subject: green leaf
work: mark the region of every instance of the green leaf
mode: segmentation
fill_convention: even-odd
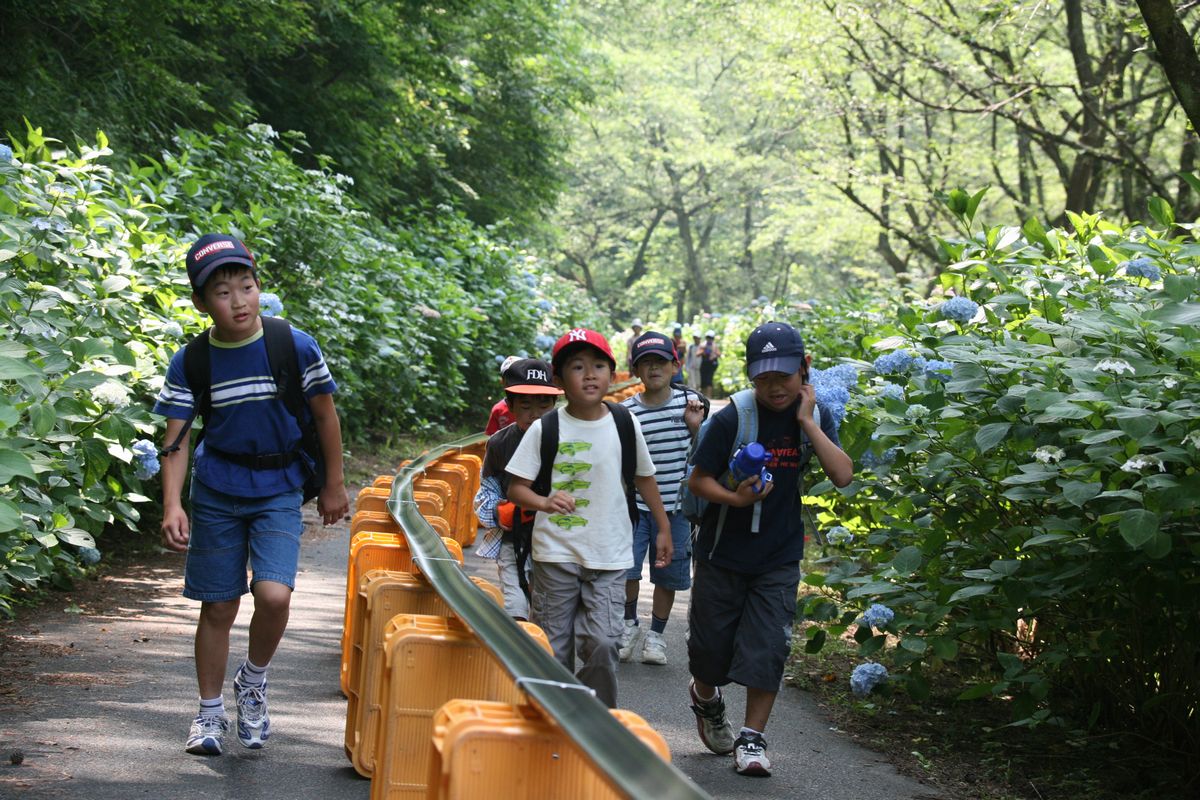
[[[23,520],[19,508],[8,500],[0,499],[0,533],[16,530],[23,528]]]
[[[1188,326],[1200,323],[1200,304],[1192,303],[1179,303],[1177,304],[1167,304],[1146,315],[1151,319],[1180,326]]]
[[[1178,302],[1182,302],[1189,298],[1196,290],[1196,280],[1193,276],[1188,276],[1168,274],[1163,277],[1164,290],[1170,298]]]
[[[826,632],[822,629],[817,629],[815,634],[805,643],[805,652],[809,654],[814,654],[820,652],[826,641]]]
[[[78,528],[65,528],[54,531],[59,539],[69,544],[79,547],[95,547],[95,541],[92,535],[86,531]]]
[[[57,420],[57,416],[52,405],[45,403],[41,403],[31,406],[28,410],[32,429],[34,436],[41,438],[53,429]]]
[[[1159,531],[1147,545],[1143,549],[1147,556],[1153,559],[1159,559],[1164,557],[1171,552],[1173,543],[1169,534]]]
[[[1100,482],[1065,481],[1060,484],[1064,498],[1074,506],[1081,507],[1088,501],[1096,497],[1101,491],[1103,487]]]
[[[35,365],[26,360],[20,360],[6,356],[0,356],[0,380],[16,380],[31,377],[38,377],[42,375],[42,371]]]
[[[922,560],[922,551],[917,547],[910,545],[902,549],[896,556],[892,564],[893,568],[899,573],[908,576],[920,568]]]
[[[10,483],[14,477],[23,477],[32,480],[36,479],[30,460],[24,453],[10,449],[0,449],[0,486]]]
[[[953,593],[949,598],[947,602],[952,603],[968,598],[985,595],[992,593],[995,588],[995,584],[976,584],[961,588]]]
[[[1149,211],[1153,219],[1161,225],[1165,227],[1173,226],[1175,222],[1175,217],[1173,209],[1168,201],[1160,197],[1155,196],[1150,198],[1147,202]]]
[[[63,388],[88,390],[94,388],[107,380],[107,376],[102,373],[95,371],[82,371],[70,375],[63,383]]]
[[[905,636],[900,643],[901,648],[917,654],[923,654],[927,648],[927,642],[922,638],[915,636]]]
[[[880,634],[873,636],[865,641],[861,642],[859,646],[859,654],[862,656],[869,656],[874,654],[880,650],[886,642],[886,635]]]
[[[1142,415],[1133,417],[1122,417],[1117,419],[1117,424],[1124,433],[1134,439],[1139,441],[1147,437],[1158,425],[1158,420],[1153,414],[1146,413]]]
[[[958,695],[956,699],[965,701],[979,699],[992,696],[994,684],[990,683],[980,683],[972,686]]]
[[[947,636],[930,637],[929,642],[936,657],[946,661],[952,660],[956,657],[958,649],[957,643],[954,639]]]
[[[1005,422],[1003,423],[993,423],[982,426],[975,434],[975,442],[981,453],[985,453],[991,450],[1003,440],[1011,428],[1011,423]]]
[[[1122,514],[1119,525],[1120,534],[1131,547],[1140,548],[1151,542],[1159,531],[1159,516],[1153,512],[1143,509],[1130,509]]]

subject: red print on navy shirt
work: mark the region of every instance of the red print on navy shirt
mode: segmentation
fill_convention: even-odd
[[[764,447],[771,453],[766,467],[772,471],[790,469],[794,470],[799,468],[800,453],[793,435],[781,436],[764,443]]]

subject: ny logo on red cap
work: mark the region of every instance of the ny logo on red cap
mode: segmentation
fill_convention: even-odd
[[[568,332],[568,340],[574,342],[578,341],[581,342],[587,342],[589,338],[587,337],[588,331],[584,329],[575,329]]]

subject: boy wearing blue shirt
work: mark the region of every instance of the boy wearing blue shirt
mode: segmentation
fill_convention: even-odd
[[[196,448],[191,485],[191,519],[183,508],[181,494],[188,463],[188,430],[202,396],[189,387],[183,349],[174,355],[153,412],[167,418],[162,475],[164,505],[161,532],[165,547],[187,553],[183,596],[202,602],[194,646],[201,707],[191,726],[184,749],[193,754],[220,755],[228,726],[222,696],[231,628],[237,616],[241,595],[252,591],[255,600],[247,657],[234,676],[238,739],[247,748],[261,748],[271,733],[266,701],[266,671],[286,627],[300,550],[302,488],[311,465],[301,446],[300,424],[281,399],[268,357],[259,310],[260,284],[252,255],[241,241],[228,235],[206,234],[189,249],[186,261],[195,307],[213,320],[208,339],[210,368],[209,403],[203,440]],[[344,484],[340,424],[331,395],[337,389],[314,338],[292,328],[303,390],[325,461],[325,481],[318,498],[318,511],[326,525],[346,515],[349,503]],[[247,562],[254,574],[250,587],[246,581]]]
[[[722,480],[739,434],[738,408],[732,403],[713,416],[697,447],[688,490],[710,502],[700,525],[694,551],[696,559],[689,616],[689,670],[693,678],[689,691],[701,741],[714,753],[735,755],[735,769],[741,775],[766,776],[771,773],[763,735],[789,654],[803,549],[802,502],[799,490],[804,453],[810,449],[833,484],[842,488],[853,478],[853,463],[840,447],[832,413],[824,410],[814,419],[815,392],[808,380],[809,361],[800,334],[790,325],[772,322],[758,326],[747,339],[746,372],[753,385],[758,441],[769,451],[771,480],[764,484],[756,474],[730,489]],[[732,681],[746,686],[745,723],[735,739],[719,687]],[[761,502],[761,515],[753,513]]]

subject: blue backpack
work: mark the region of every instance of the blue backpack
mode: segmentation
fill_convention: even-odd
[[[745,389],[734,394],[731,399],[737,411],[738,427],[729,455],[730,460],[741,446],[757,440],[758,430],[757,404],[753,389]],[[694,465],[695,452],[711,422],[711,416],[702,425],[688,459],[687,468],[681,482],[678,508],[693,525],[699,526],[708,507],[709,501],[694,494],[687,487]],[[807,436],[801,433],[799,468],[801,472],[806,469],[813,455],[813,447]],[[714,553],[722,534],[729,506],[721,505],[719,513],[713,547],[709,557]],[[760,528],[762,505],[760,501],[752,506],[751,533],[757,533]],[[820,425],[820,409],[814,406],[814,418]],[[799,485],[799,489],[803,494],[803,481]],[[723,471],[718,480],[725,476]]]

